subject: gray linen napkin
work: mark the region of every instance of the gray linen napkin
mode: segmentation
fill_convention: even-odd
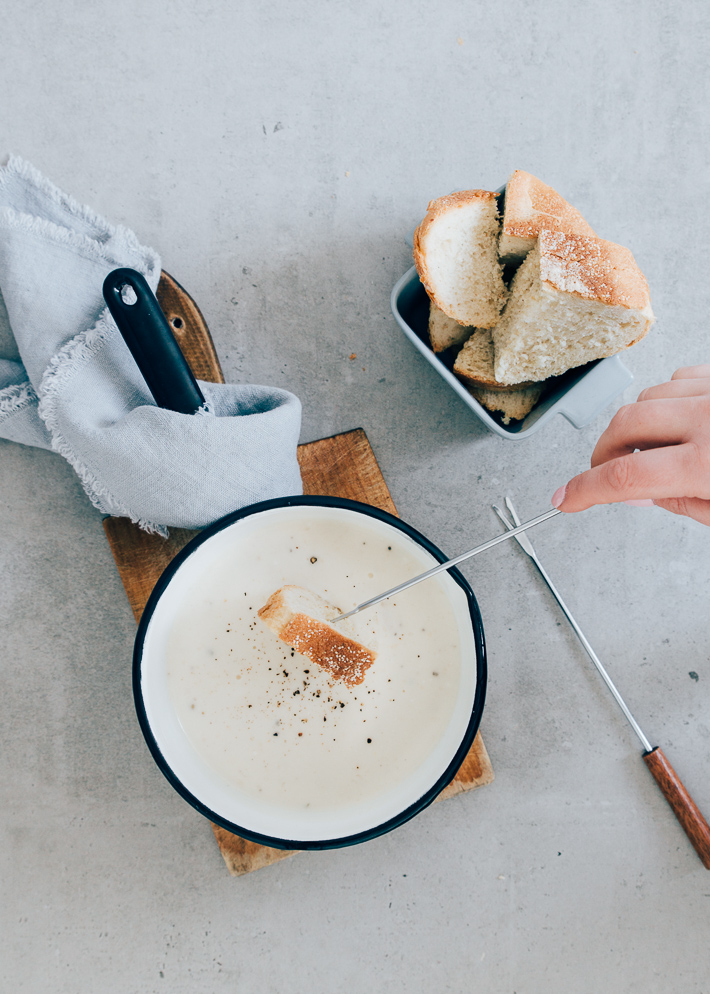
[[[197,415],[184,415],[157,408],[102,298],[103,279],[115,268],[126,266],[140,271],[155,292],[161,273],[160,259],[152,249],[141,246],[131,230],[111,224],[57,189],[31,165],[12,156],[0,174],[0,438],[56,450],[72,464],[94,506],[104,513],[129,517],[144,528],[164,533],[166,526],[202,528],[228,512],[259,500],[303,493],[296,453],[302,411],[297,397],[283,390],[264,386],[199,383],[207,403]]]

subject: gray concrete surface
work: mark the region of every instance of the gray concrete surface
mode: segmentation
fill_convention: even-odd
[[[601,235],[630,246],[649,279],[658,325],[625,359],[637,378],[625,399],[683,365],[709,359],[704,251],[708,243],[708,7],[702,3],[620,2],[299,2],[53,3],[9,1],[3,8],[0,42],[0,151],[21,154],[80,200],[137,231],[199,302],[210,324],[228,378],[291,387],[304,402],[303,441],[362,425],[367,431],[402,515],[452,554],[497,531],[490,504],[509,491],[527,516],[546,509],[551,491],[584,466],[613,408],[581,432],[559,419],[529,441],[515,445],[487,433],[403,338],[389,312],[389,289],[411,262],[404,238],[432,197],[466,186],[497,187],[514,167],[529,169],[568,196]],[[520,550],[504,545],[465,569],[480,599],[490,651],[490,681],[483,731],[498,778],[489,788],[437,805],[397,832],[359,848],[297,857],[244,879],[229,878],[207,824],[173,792],[152,763],[134,716],[129,677],[134,624],[96,514],[67,464],[56,455],[1,443],[2,801],[0,969],[3,990],[64,994],[405,992],[409,994],[708,993],[710,881],[642,763],[637,743]],[[665,749],[701,806],[710,811],[710,532],[662,512],[614,506],[541,526],[535,543],[649,736]]]

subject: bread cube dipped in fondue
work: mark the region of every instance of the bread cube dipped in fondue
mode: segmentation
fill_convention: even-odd
[[[349,686],[362,684],[367,670],[375,660],[376,653],[355,640],[349,638],[328,622],[343,613],[317,594],[297,585],[286,585],[271,595],[265,605],[258,610],[258,617],[288,645],[330,673],[336,680],[341,679]]]

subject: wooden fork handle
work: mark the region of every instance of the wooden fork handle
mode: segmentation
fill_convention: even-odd
[[[644,760],[706,869],[710,869],[710,826],[686,789],[661,749],[657,747],[642,756]]]

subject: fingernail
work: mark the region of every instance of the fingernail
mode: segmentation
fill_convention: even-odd
[[[567,487],[567,483],[565,485],[557,489],[553,495],[551,499],[551,503],[555,508],[559,508],[565,497]]]
[[[638,507],[650,507],[655,506],[653,499],[639,499],[635,500],[627,500],[622,502],[629,506]]]

